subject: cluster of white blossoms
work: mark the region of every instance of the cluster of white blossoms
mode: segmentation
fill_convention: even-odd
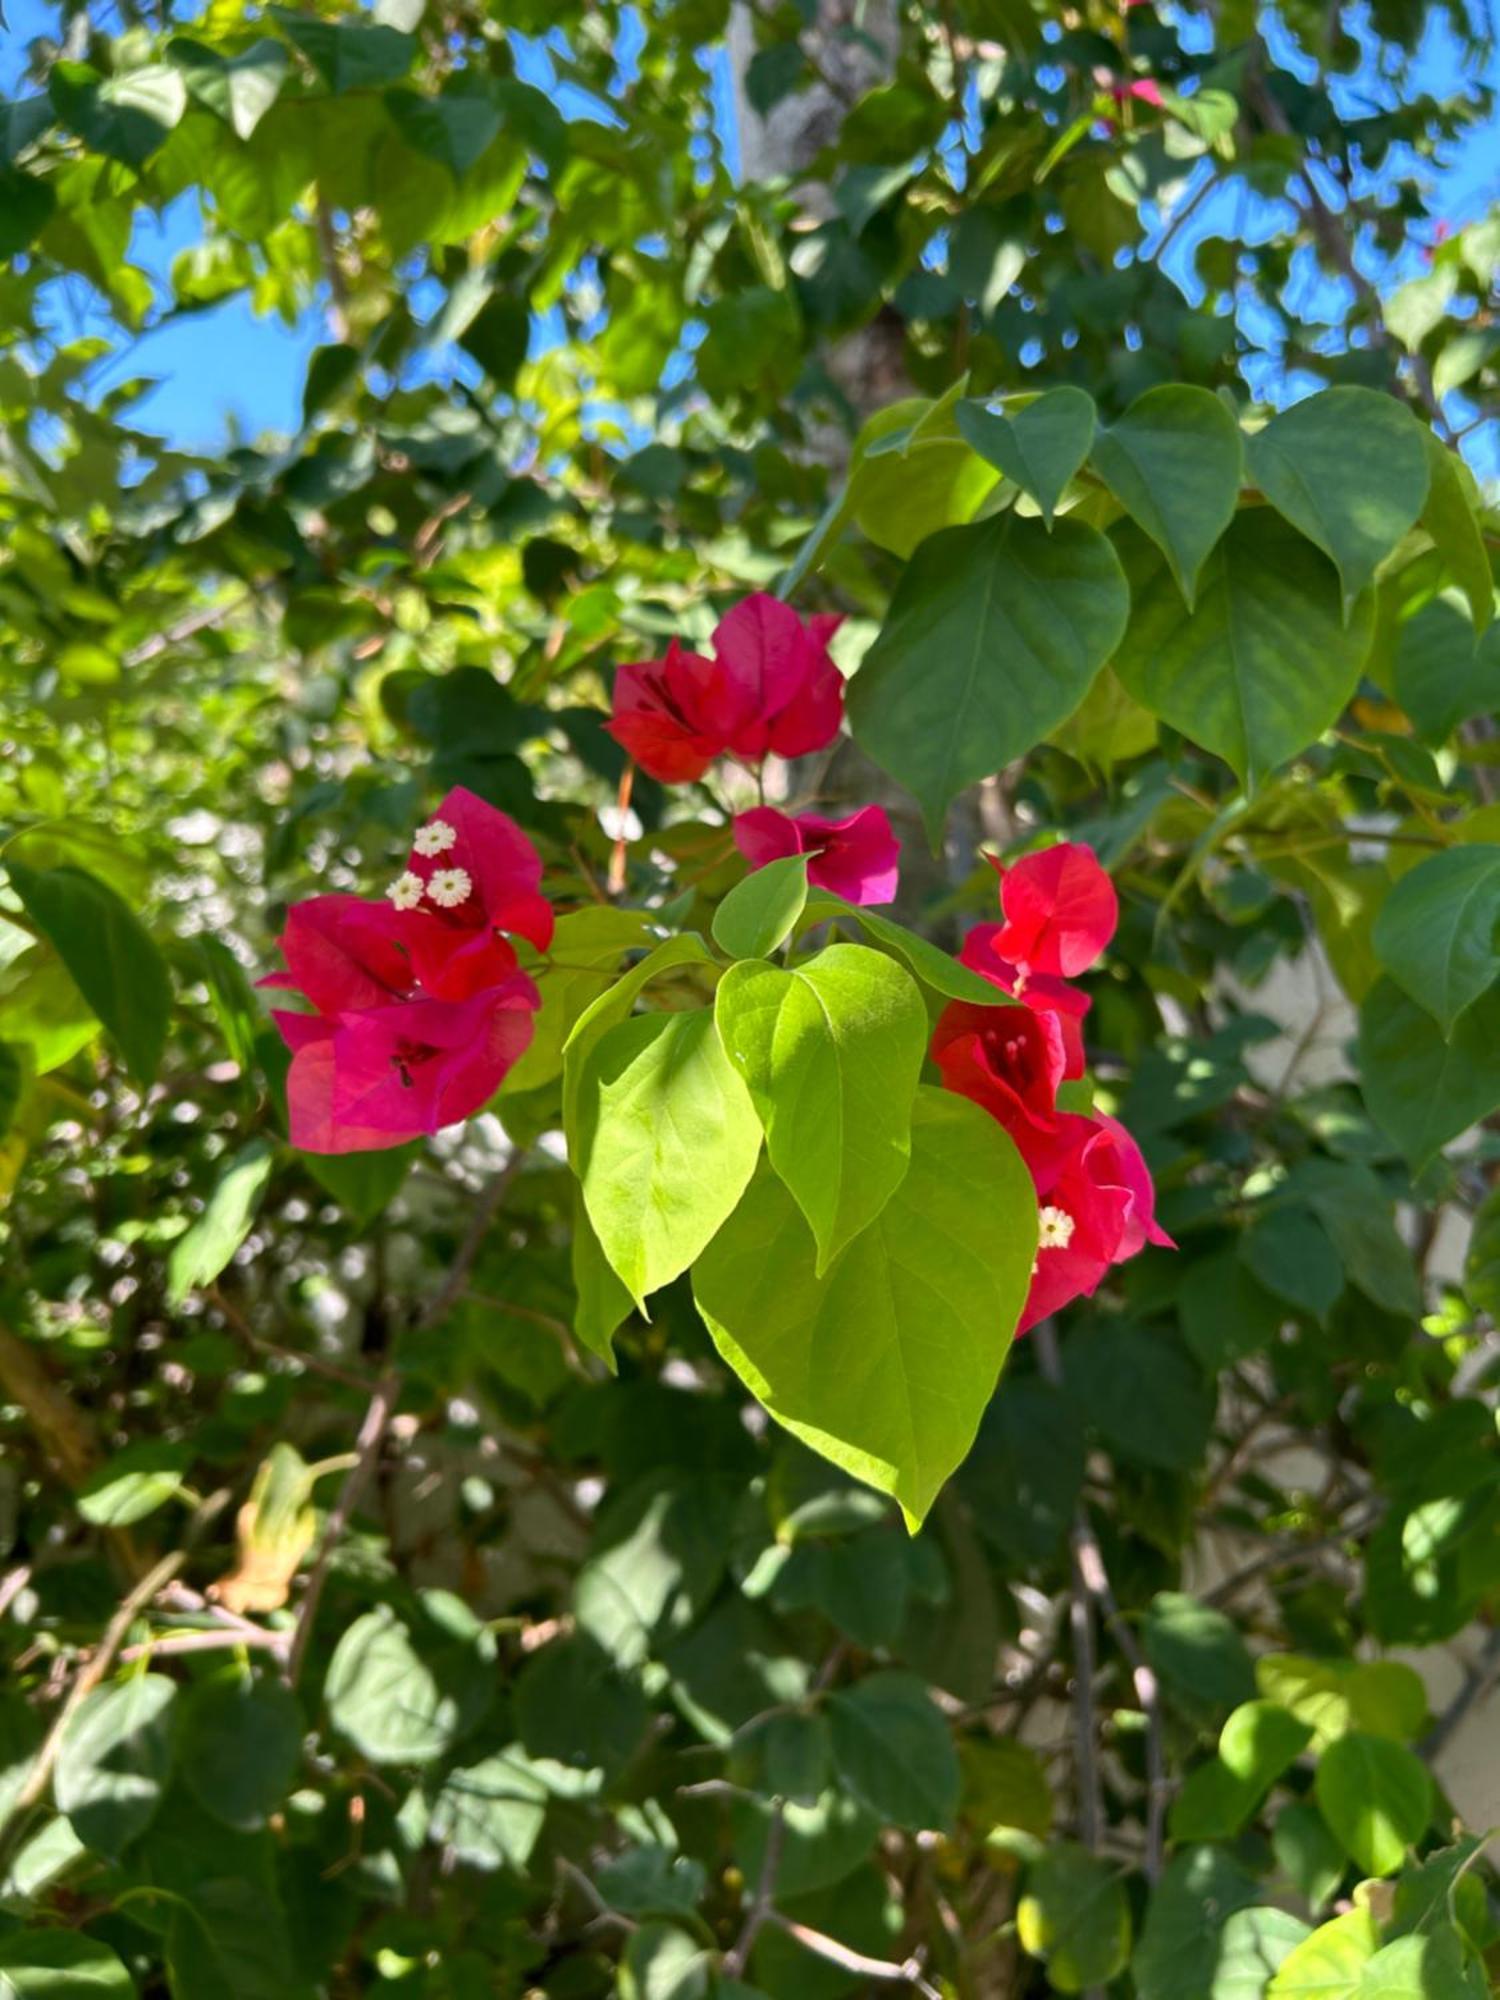
[[[1075,1218],[1065,1210],[1048,1203],[1039,1209],[1038,1252],[1058,1248],[1066,1248],[1070,1243],[1076,1227]],[[1039,1257],[1032,1262],[1031,1277],[1038,1275]]]
[[[405,870],[388,888],[387,895],[398,910],[411,910],[419,907],[425,896],[440,909],[455,909],[467,901],[474,885],[467,870],[455,866],[434,871],[426,882],[413,870]],[[458,837],[455,828],[443,820],[435,820],[417,830],[413,843],[415,853],[424,858],[432,858],[452,850]]]

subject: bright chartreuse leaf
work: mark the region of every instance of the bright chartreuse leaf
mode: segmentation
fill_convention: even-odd
[[[265,1139],[252,1140],[224,1165],[201,1214],[173,1246],[168,1261],[167,1301],[175,1310],[195,1288],[212,1283],[228,1265],[250,1230],[274,1164],[274,1147]]]
[[[1390,976],[1450,1034],[1459,1017],[1500,978],[1500,953],[1495,935],[1500,924],[1500,845],[1458,845],[1425,859],[1396,882],[1375,920],[1372,938],[1376,955]]]
[[[1324,1818],[1351,1858],[1367,1876],[1392,1875],[1429,1826],[1434,1800],[1432,1780],[1425,1766],[1412,1751],[1387,1738],[1350,1730],[1327,1747],[1318,1761],[1314,1782],[1315,1796]]]
[[[575,1189],[571,1251],[571,1270],[576,1296],[573,1331],[586,1348],[603,1360],[612,1372],[617,1368],[613,1348],[613,1335],[635,1307],[633,1299],[606,1259],[588,1216],[581,1189]]]
[[[603,904],[591,904],[558,917],[551,945],[542,964],[530,968],[543,1001],[529,1046],[504,1080],[507,1094],[538,1088],[557,1076],[563,1065],[563,1049],[576,1023],[595,1000],[614,987],[626,954],[651,948],[658,942],[647,913]]]
[[[92,1472],[79,1490],[78,1509],[85,1519],[99,1526],[122,1528],[146,1517],[182,1489],[182,1481],[193,1455],[189,1447],[163,1439],[139,1438],[111,1455]]]
[[[861,531],[872,541],[905,559],[934,532],[971,520],[979,504],[998,482],[992,465],[974,452],[956,416],[963,384],[957,384],[938,400],[905,399],[876,412],[863,426],[856,443],[848,480],[846,504]]]
[[[1364,1966],[1357,2000],[1489,2000],[1494,1989],[1478,1956],[1467,1951],[1460,1934],[1452,1924],[1445,1921],[1427,1932],[1401,1937],[1381,1948]]]
[[[694,1269],[694,1296],[721,1353],[778,1421],[844,1470],[898,1499],[910,1524],[917,1524],[971,1445],[1029,1287],[1036,1240],[1035,1194],[1021,1159],[1000,1126],[965,1100],[923,1087],[916,1096],[909,1171],[878,1217],[817,1277],[814,1244],[790,1194],[767,1168]]]
[[[1369,1111],[1415,1169],[1420,1169],[1443,1147],[1500,1106],[1500,993],[1491,990],[1467,1008],[1446,1040],[1435,1018],[1390,979],[1382,979],[1372,988],[1361,1010],[1359,1043],[1362,1091]]]
[[[963,1000],[973,1004],[1001,1006],[1015,1004],[1007,994],[924,937],[870,909],[851,905],[829,892],[814,889],[808,898],[805,921],[818,923],[835,917],[860,926],[871,942],[902,962],[928,989],[945,998]]]
[[[123,898],[94,875],[70,866],[36,870],[11,858],[5,863],[11,883],[28,916],[56,950],[83,997],[117,1041],[134,1078],[145,1085],[154,1080],[165,1048],[172,998],[167,971],[155,943]]]
[[[1404,403],[1393,396],[1356,386],[1328,388],[1282,411],[1247,441],[1249,475],[1274,508],[1324,552],[1339,570],[1345,607],[1352,606],[1379,566],[1413,525],[1427,502],[1430,474],[1423,430]]]
[[[880,1819],[913,1831],[951,1829],[960,1802],[961,1772],[950,1729],[919,1678],[905,1671],[874,1672],[828,1699],[827,1714],[834,1770],[850,1794]]]
[[[1369,1910],[1355,1907],[1314,1931],[1283,1960],[1266,1990],[1265,2000],[1360,2000],[1363,1972],[1378,1948],[1379,1934]]]
[[[239,139],[247,142],[277,99],[291,66],[286,48],[277,41],[265,37],[239,53],[229,57],[199,41],[186,37],[174,37],[166,50],[171,61],[182,74],[189,96],[229,125]]]
[[[746,1086],[724,1052],[710,1008],[633,1017],[609,1029],[588,1052],[579,1075],[572,1158],[589,1216],[607,1259],[638,1305],[692,1264],[735,1208],[751,1179],[761,1146],[761,1124]]]
[[[1238,514],[1203,566],[1194,609],[1188,611],[1163,555],[1138,531],[1126,526],[1114,531],[1131,581],[1132,613],[1128,633],[1112,664],[1135,699],[1197,743],[1223,757],[1242,780],[1251,784],[1305,749],[1334,723],[1354,691],[1370,643],[1374,613],[1365,599],[1344,622],[1336,577],[1313,544],[1266,508]]]
[[[1028,1871],[1025,1892],[1016,1910],[1017,1935],[1024,1951],[1046,1963],[1048,1982],[1055,1993],[1072,1995],[1105,1985],[1123,1969],[1129,1958],[1131,1935],[1130,1913],[1121,1872],[1116,1865],[1072,1842],[1060,1842],[1049,1848]]]
[[[1050,527],[1059,500],[1087,456],[1095,435],[1096,413],[1092,398],[1076,387],[1064,385],[1034,397],[1018,397],[996,411],[975,400],[960,402],[954,411],[959,432],[972,449],[1021,487],[1037,504]]]
[[[763,959],[779,947],[794,930],[808,897],[807,858],[803,853],[781,857],[751,872],[728,892],[712,920],[712,936],[722,950],[737,959]]]
[[[1090,463],[1125,509],[1165,554],[1189,608],[1193,606],[1202,565],[1235,514],[1242,474],[1243,450],[1240,429],[1230,409],[1211,391],[1187,385],[1162,384],[1140,395],[1117,422],[1101,430],[1093,443]]]
[[[801,1208],[817,1241],[817,1273],[878,1214],[908,1170],[912,1108],[928,1037],[928,1013],[915,982],[894,960],[865,946],[836,943],[790,970],[751,960],[733,966],[718,988],[714,1012],[723,1046],[748,1086],[765,1129],[770,1162]]]
[[[653,980],[680,967],[694,965],[714,969],[714,960],[697,933],[683,933],[664,940],[587,1004],[567,1034],[563,1052],[565,1129],[571,1139],[576,1127],[578,1081],[591,1050],[609,1029],[628,1018],[640,994]]]
[[[1074,520],[1059,521],[1050,533],[1040,521],[1007,514],[932,536],[918,548],[896,589],[884,625],[850,685],[848,704],[854,733],[864,749],[918,798],[934,843],[939,838],[949,801],[967,785],[1023,755],[1075,710],[1124,631],[1130,600],[1114,551],[1098,531]]]

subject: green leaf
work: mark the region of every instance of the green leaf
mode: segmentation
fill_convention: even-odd
[[[842,1783],[857,1800],[880,1819],[914,1832],[930,1829],[951,1830],[962,1789],[960,1769],[949,1726],[916,1675],[892,1670],[875,1672],[829,1698],[827,1708],[834,1767]]]
[[[1387,978],[1373,987],[1361,1010],[1359,1047],[1362,1091],[1371,1115],[1398,1146],[1414,1170],[1419,1170],[1446,1145],[1500,1105],[1500,992],[1486,993],[1461,1016],[1448,1040],[1430,1014]]]
[[[707,1606],[722,1579],[733,1523],[728,1489],[708,1477],[683,1479],[651,1474],[612,1498],[602,1512],[593,1549],[575,1577],[574,1608],[578,1628],[598,1643],[622,1670],[641,1667],[659,1642],[690,1625]]]
[[[1068,1340],[1068,1381],[1084,1415],[1125,1458],[1166,1470],[1185,1471],[1203,1462],[1213,1422],[1214,1396],[1201,1371],[1179,1343],[1163,1330],[1138,1323],[1094,1320],[1073,1333]],[[1152,1382],[1152,1397],[1143,1400],[1132,1387],[1143,1379]]]
[[[415,1144],[383,1151],[344,1155],[300,1155],[298,1164],[337,1202],[347,1216],[359,1229],[365,1229],[388,1207],[403,1185],[421,1147]]]
[[[232,1993],[235,2000],[313,2000],[314,1987],[297,1975],[287,1917],[270,1881],[209,1874],[216,1858],[211,1851],[194,1857],[198,1863],[182,1884],[190,1893],[173,1897],[164,1948],[171,2000],[223,2000]]]
[[[910,1524],[919,1521],[972,1442],[1029,1287],[1036,1238],[1035,1199],[1030,1177],[1002,1129],[965,1100],[925,1088],[916,1095],[909,1172],[878,1218],[817,1278],[812,1239],[790,1196],[774,1173],[764,1170],[694,1270],[694,1296],[719,1350],[776,1419],[843,1469],[899,1500]]]
[[[1313,1911],[1319,1909],[1332,1898],[1348,1868],[1348,1860],[1313,1803],[1297,1799],[1280,1810],[1272,1830],[1272,1846],[1278,1866]]]
[[[749,1093],[724,1051],[710,1008],[640,1016],[611,1027],[590,1049],[579,1074],[575,1124],[570,1133],[574,1166],[601,1249],[638,1306],[693,1263],[735,1208],[753,1175],[761,1144],[761,1126]]]
[[[593,905],[559,916],[546,960],[532,971],[542,998],[530,1045],[505,1079],[505,1094],[529,1091],[553,1080],[563,1069],[563,1048],[577,1021],[592,1003],[614,985],[625,954],[650,948],[658,942],[647,913],[604,905]]]
[[[815,890],[810,894],[804,915],[805,923],[818,923],[835,918],[859,924],[870,941],[904,963],[921,982],[943,998],[964,1000],[973,1004],[1001,1006],[1015,1004],[1009,995],[926,939],[874,911],[851,905],[827,891]]]
[[[1096,413],[1092,398],[1078,388],[1064,385],[1034,397],[1015,398],[997,412],[976,401],[961,401],[955,409],[957,428],[971,448],[1018,485],[1036,502],[1050,528],[1059,499],[1087,456],[1095,435]]]
[[[1463,722],[1491,708],[1500,660],[1500,633],[1492,626],[1483,642],[1477,642],[1469,614],[1447,593],[1425,604],[1399,626],[1391,677],[1394,693],[1426,742],[1440,748]]]
[[[470,89],[446,91],[435,98],[407,88],[395,88],[385,91],[384,102],[394,124],[411,147],[442,164],[457,182],[474,166],[502,131],[501,110],[488,96]]]
[[[787,855],[751,872],[728,892],[712,919],[712,936],[721,949],[735,959],[765,959],[794,931],[808,898],[806,855]]]
[[[1293,1206],[1278,1206],[1255,1216],[1237,1243],[1236,1256],[1263,1290],[1316,1318],[1323,1318],[1343,1293],[1345,1285],[1343,1265],[1327,1231],[1317,1216]]]
[[[47,88],[61,120],[92,148],[137,171],[163,146],[186,109],[187,91],[179,70],[164,63],[104,76],[86,63],[63,60],[51,66]]]
[[[634,1301],[610,1265],[589,1220],[581,1189],[575,1189],[571,1251],[571,1270],[576,1296],[573,1330],[586,1349],[604,1361],[612,1374],[618,1370],[612,1342],[615,1332],[634,1309]]]
[[[525,299],[496,292],[489,297],[459,338],[459,343],[480,365],[498,390],[504,391],[510,388],[527,356],[531,330],[530,314]]]
[[[1390,395],[1358,387],[1329,388],[1287,408],[1247,441],[1249,472],[1272,506],[1328,556],[1339,572],[1347,609],[1421,514],[1428,495],[1430,472],[1423,429],[1403,403]]]
[[[929,536],[945,528],[971,520],[978,505],[997,482],[993,468],[969,448],[955,414],[962,387],[960,382],[934,403],[908,398],[877,411],[860,430],[851,462],[846,503],[861,531],[880,546],[905,559]]]
[[[1185,1593],[1157,1592],[1142,1622],[1142,1635],[1148,1660],[1161,1679],[1182,1701],[1196,1707],[1220,1708],[1243,1702],[1255,1692],[1254,1668],[1243,1638],[1228,1617]]]
[[[1111,1981],[1128,1962],[1131,1936],[1130,1913],[1119,1868],[1069,1841],[1051,1847],[1027,1873],[1026,1890],[1016,1910],[1017,1935],[1025,1952],[1046,1962],[1048,1982],[1055,1993],[1076,1994]]]
[[[1482,508],[1474,478],[1466,462],[1424,427],[1423,434],[1431,482],[1421,519],[1443,559],[1447,569],[1467,597],[1475,633],[1483,635],[1494,615],[1495,588],[1480,518]]]
[[[144,1437],[115,1452],[91,1474],[78,1492],[78,1509],[82,1516],[97,1526],[124,1527],[148,1516],[180,1490],[183,1475],[193,1456],[187,1446]]]
[[[680,966],[695,964],[718,971],[702,939],[694,933],[685,933],[663,941],[589,1004],[578,1018],[564,1043],[564,1121],[571,1149],[577,1128],[579,1081],[592,1050],[612,1027],[627,1019],[641,993],[653,979]]]
[[[715,1015],[724,1049],[748,1087],[766,1133],[770,1161],[805,1215],[817,1243],[816,1274],[821,1277],[834,1256],[880,1212],[908,1170],[912,1107],[929,1036],[926,1006],[912,978],[885,955],[857,944],[835,944],[790,970],[748,960],[732,967],[717,990]]]
[[[429,1836],[461,1863],[489,1872],[504,1866],[524,1871],[541,1832],[550,1794],[523,1750],[515,1745],[448,1773],[432,1803]]]
[[[184,1702],[180,1756],[185,1783],[214,1819],[236,1829],[257,1829],[284,1803],[295,1782],[302,1755],[304,1723],[295,1695],[278,1680],[268,1676],[254,1677],[237,1665],[217,1671],[191,1688]]]
[[[442,1755],[481,1718],[493,1695],[494,1641],[480,1630],[471,1634],[425,1621],[410,1629],[386,1605],[358,1617],[341,1635],[328,1669],[323,1694],[331,1725],[361,1753],[376,1765],[422,1763]]]
[[[1265,2000],[1268,1979],[1278,1970],[1294,1949],[1310,1935],[1310,1927],[1300,1919],[1276,1907],[1255,1907],[1236,1911],[1224,1925],[1219,1944],[1219,1954],[1206,2000]]]
[[[29,917],[57,951],[84,998],[117,1041],[133,1076],[141,1085],[154,1081],[164,1051],[172,1001],[171,988],[163,959],[144,926],[115,891],[87,872],[69,866],[37,871],[12,859],[5,863],[10,881]]]
[[[275,5],[269,10],[286,34],[335,93],[366,90],[396,81],[408,72],[418,48],[417,38],[385,25],[355,21],[333,22],[297,14]]]
[[[1266,2000],[1359,2000],[1364,1970],[1377,1949],[1378,1933],[1369,1911],[1356,1907],[1314,1931],[1284,1959],[1266,1991]]]
[[[1390,976],[1437,1020],[1445,1035],[1450,1035],[1459,1016],[1493,986],[1500,972],[1495,930],[1500,926],[1500,846],[1476,843],[1455,846],[1424,860],[1397,881],[1374,921],[1373,940],[1376,955]]]
[[[1272,1345],[1287,1315],[1277,1299],[1261,1285],[1236,1253],[1231,1250],[1200,1261],[1185,1272],[1178,1296],[1178,1309],[1183,1339],[1207,1374],[1215,1374]]]
[[[1124,631],[1130,599],[1114,550],[1097,531],[1074,520],[1061,520],[1050,533],[1041,522],[1009,514],[937,534],[919,546],[896,589],[885,622],[850,686],[848,705],[854,732],[862,747],[917,797],[936,845],[949,802],[959,791],[1024,754],[1075,711]]]
[[[1468,1955],[1457,1933],[1449,1926],[1418,1936],[1403,1937],[1379,1950],[1364,1967],[1357,2000],[1488,2000],[1494,1990],[1478,1959]]]
[[[101,1941],[70,1929],[25,1929],[0,1938],[0,2000],[133,2000],[137,1987],[113,1948]]]
[[[1166,384],[1145,391],[1116,423],[1100,431],[1092,446],[1091,464],[1130,515],[1164,553],[1189,608],[1194,604],[1199,575],[1206,559],[1236,513],[1243,466],[1243,445],[1238,423],[1220,398],[1202,387]]]
[[[1209,1995],[1221,1954],[1223,1930],[1235,1912],[1254,1903],[1258,1886],[1230,1855],[1211,1845],[1185,1849],[1172,1859],[1150,1899],[1131,1967],[1139,2000],[1187,2000],[1188,1995]]]
[[[196,1288],[213,1283],[230,1262],[249,1233],[274,1164],[275,1150],[268,1140],[255,1139],[233,1156],[222,1170],[201,1214],[173,1246],[168,1261],[167,1303],[175,1310]]]
[[[83,1702],[64,1734],[54,1777],[55,1800],[87,1847],[117,1858],[149,1824],[160,1804],[171,1763],[177,1684],[162,1674],[145,1674],[94,1691]]]
[[[1272,1784],[1306,1748],[1313,1734],[1311,1726],[1275,1703],[1255,1699],[1233,1710],[1220,1734],[1218,1756],[1192,1772],[1173,1803],[1169,1823],[1173,1838],[1180,1841],[1227,1839],[1238,1833],[1260,1806]]]
[[[708,2000],[717,1953],[704,1947],[685,1931],[666,1923],[648,1923],[631,1932],[621,1964],[618,1991],[621,2000]]]
[[[1322,1753],[1315,1775],[1314,1791],[1322,1815],[1347,1852],[1367,1876],[1391,1875],[1402,1865],[1407,1849],[1419,1840],[1430,1823],[1434,1799],[1431,1777],[1419,1759],[1409,1750],[1387,1739],[1353,1730],[1341,1736]]]
[[[284,45],[265,37],[235,56],[228,57],[194,39],[175,35],[167,46],[167,56],[183,76],[189,95],[230,126],[241,140],[248,141],[264,116],[276,102],[291,65]]]
[[[50,183],[8,164],[0,165],[0,258],[8,259],[27,249],[49,222],[57,206],[56,192]]]
[[[1131,695],[1195,742],[1223,757],[1243,780],[1251,784],[1306,748],[1334,723],[1354,691],[1373,631],[1373,605],[1363,599],[1346,625],[1334,575],[1313,545],[1266,508],[1238,513],[1202,568],[1195,608],[1189,612],[1161,554],[1129,526],[1115,531],[1130,579],[1133,607],[1129,630],[1114,660],[1115,671]]]

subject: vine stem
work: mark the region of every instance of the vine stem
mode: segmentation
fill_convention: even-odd
[[[842,1944],[838,1940],[770,1909],[764,1921],[792,1938],[811,1954],[856,1976],[876,1983],[908,1985],[925,2000],[941,2000],[940,1992],[923,1976],[922,1961],[915,1955],[900,1963],[870,1957]]]
[[[335,1552],[373,1475],[399,1392],[399,1379],[388,1370],[375,1385],[355,1440],[355,1461],[327,1518],[318,1553],[308,1579],[286,1653],[286,1681],[294,1687],[303,1666],[321,1598]]]

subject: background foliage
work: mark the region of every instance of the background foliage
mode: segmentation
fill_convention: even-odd
[[[1480,24],[1421,6],[1054,10],[1006,0],[903,7],[534,5],[254,13],[229,0],[195,19],[69,17],[0,118],[0,507],[7,898],[0,945],[3,1416],[0,1989],[30,1994],[792,1995],[1110,1991],[1144,2000],[1457,1999],[1489,1991],[1497,1929],[1479,1835],[1458,1829],[1429,1765],[1493,1680],[1500,1488],[1493,1406],[1496,1227],[1487,1119],[1496,1107],[1493,523],[1447,443],[1490,465],[1495,221],[1447,204],[1447,161],[1493,132]],[[703,930],[740,871],[716,796],[632,789],[640,839],[616,853],[621,759],[601,729],[613,665],[707,633],[730,596],[777,581],[804,608],[843,608],[856,747],[788,780],[797,799],[866,797],[886,766],[948,843],[933,863],[909,801],[903,917],[948,948],[994,901],[976,841],[1011,849],[1054,827],[1094,843],[1122,889],[1121,937],[1092,986],[1099,1086],[1147,1143],[1179,1255],[1145,1257],[1104,1300],[1023,1345],[923,1532],[752,1414],[679,1283],[622,1327],[609,1380],[574,1333],[573,1182],[555,1139],[566,1027],[657,927]],[[279,1046],[251,989],[289,899],[386,880],[421,815],[455,782],[507,808],[538,838],[564,935],[535,1047],[489,1114],[431,1146],[343,1161],[294,1157],[283,1144]],[[297,434],[194,459],[137,423],[138,380],[96,381],[137,334],[242,293],[292,323],[323,314]],[[953,648],[990,607],[1025,610],[1029,650],[940,760]],[[1057,634],[1100,544],[1118,551],[1130,594],[1071,658]],[[1463,1636],[1474,1668],[1441,1715],[1401,1652]],[[202,226],[162,287],[139,256],[147,220],[185,201]],[[1293,1045],[1265,1018],[1291,965],[1322,985]],[[1308,1064],[1347,1000],[1355,1067]],[[653,997],[700,1005],[706,975],[684,963]]]

